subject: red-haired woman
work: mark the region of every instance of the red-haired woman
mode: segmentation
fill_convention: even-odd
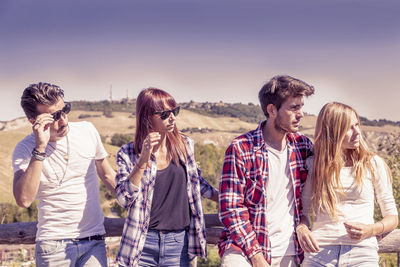
[[[175,123],[180,108],[171,95],[161,89],[149,88],[140,92],[136,105],[136,133],[134,142],[123,145],[117,155],[117,182],[116,193],[119,204],[128,210],[117,260],[121,266],[189,266],[189,255],[206,257],[206,248],[205,225],[201,200],[201,196],[218,201],[218,192],[203,178],[194,158],[194,145],[191,139],[179,132]]]

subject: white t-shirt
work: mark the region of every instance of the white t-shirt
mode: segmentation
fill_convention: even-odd
[[[99,134],[93,125],[88,122],[70,122],[69,131],[66,137],[56,142],[49,142],[46,148],[47,157],[44,161],[38,192],[35,198],[39,200],[38,211],[38,230],[36,236],[36,241],[65,239],[70,238],[80,238],[95,235],[100,235],[105,233],[103,222],[104,218],[100,203],[98,178],[94,160],[106,158],[107,154],[102,144]],[[13,164],[14,172],[27,169],[31,158],[31,153],[35,146],[35,139],[32,133],[18,143],[13,154]]]
[[[377,240],[375,236],[360,241],[352,239],[349,237],[343,224],[345,222],[357,222],[367,224],[374,224],[374,197],[375,195],[383,216],[390,215],[397,215],[398,213],[392,191],[392,188],[389,176],[382,158],[374,156],[371,163],[374,167],[374,180],[372,180],[370,172],[364,177],[362,186],[357,186],[352,167],[343,167],[340,172],[340,181],[344,190],[345,196],[341,198],[337,206],[339,212],[338,221],[332,218],[326,212],[318,212],[312,226],[312,233],[319,245],[354,245],[378,248]],[[312,180],[313,178],[310,171],[305,186],[302,197],[305,216],[311,214]],[[313,158],[308,158],[307,163],[309,170],[312,170],[312,166]]]
[[[291,180],[289,164],[288,163],[288,154],[287,147],[282,151],[278,151],[267,144],[268,156],[268,175],[269,175],[267,187],[267,204],[266,219],[268,230],[268,234],[271,244],[271,253],[272,257],[278,257],[296,255],[294,241],[294,213],[295,209],[294,204],[295,199],[293,185]]]

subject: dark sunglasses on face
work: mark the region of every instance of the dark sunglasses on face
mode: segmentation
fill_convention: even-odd
[[[70,102],[65,102],[65,106],[61,109],[63,110],[59,110],[51,114],[53,117],[54,121],[58,121],[61,117],[62,113],[67,114],[71,111],[71,106]]]
[[[171,113],[173,113],[175,117],[176,116],[178,115],[180,110],[180,106],[178,106],[173,109],[169,110],[165,110],[156,112],[153,112],[153,114],[160,114],[160,118],[163,120],[167,119],[167,117],[168,119]]]

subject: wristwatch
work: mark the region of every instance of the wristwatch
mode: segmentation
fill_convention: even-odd
[[[46,159],[46,153],[44,152],[39,152],[35,147],[32,151],[32,158],[33,156],[36,160],[43,161]]]

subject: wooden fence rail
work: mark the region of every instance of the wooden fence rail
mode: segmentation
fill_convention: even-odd
[[[37,222],[20,222],[22,223],[0,224],[0,244],[34,244],[37,227],[36,229]],[[388,234],[379,241],[379,253],[400,253],[400,229],[396,229]],[[205,214],[205,220],[207,229],[207,243],[212,244],[216,244],[221,232],[221,225],[217,214]],[[107,237],[121,236],[124,223],[124,218],[107,218],[106,216],[104,223]]]

